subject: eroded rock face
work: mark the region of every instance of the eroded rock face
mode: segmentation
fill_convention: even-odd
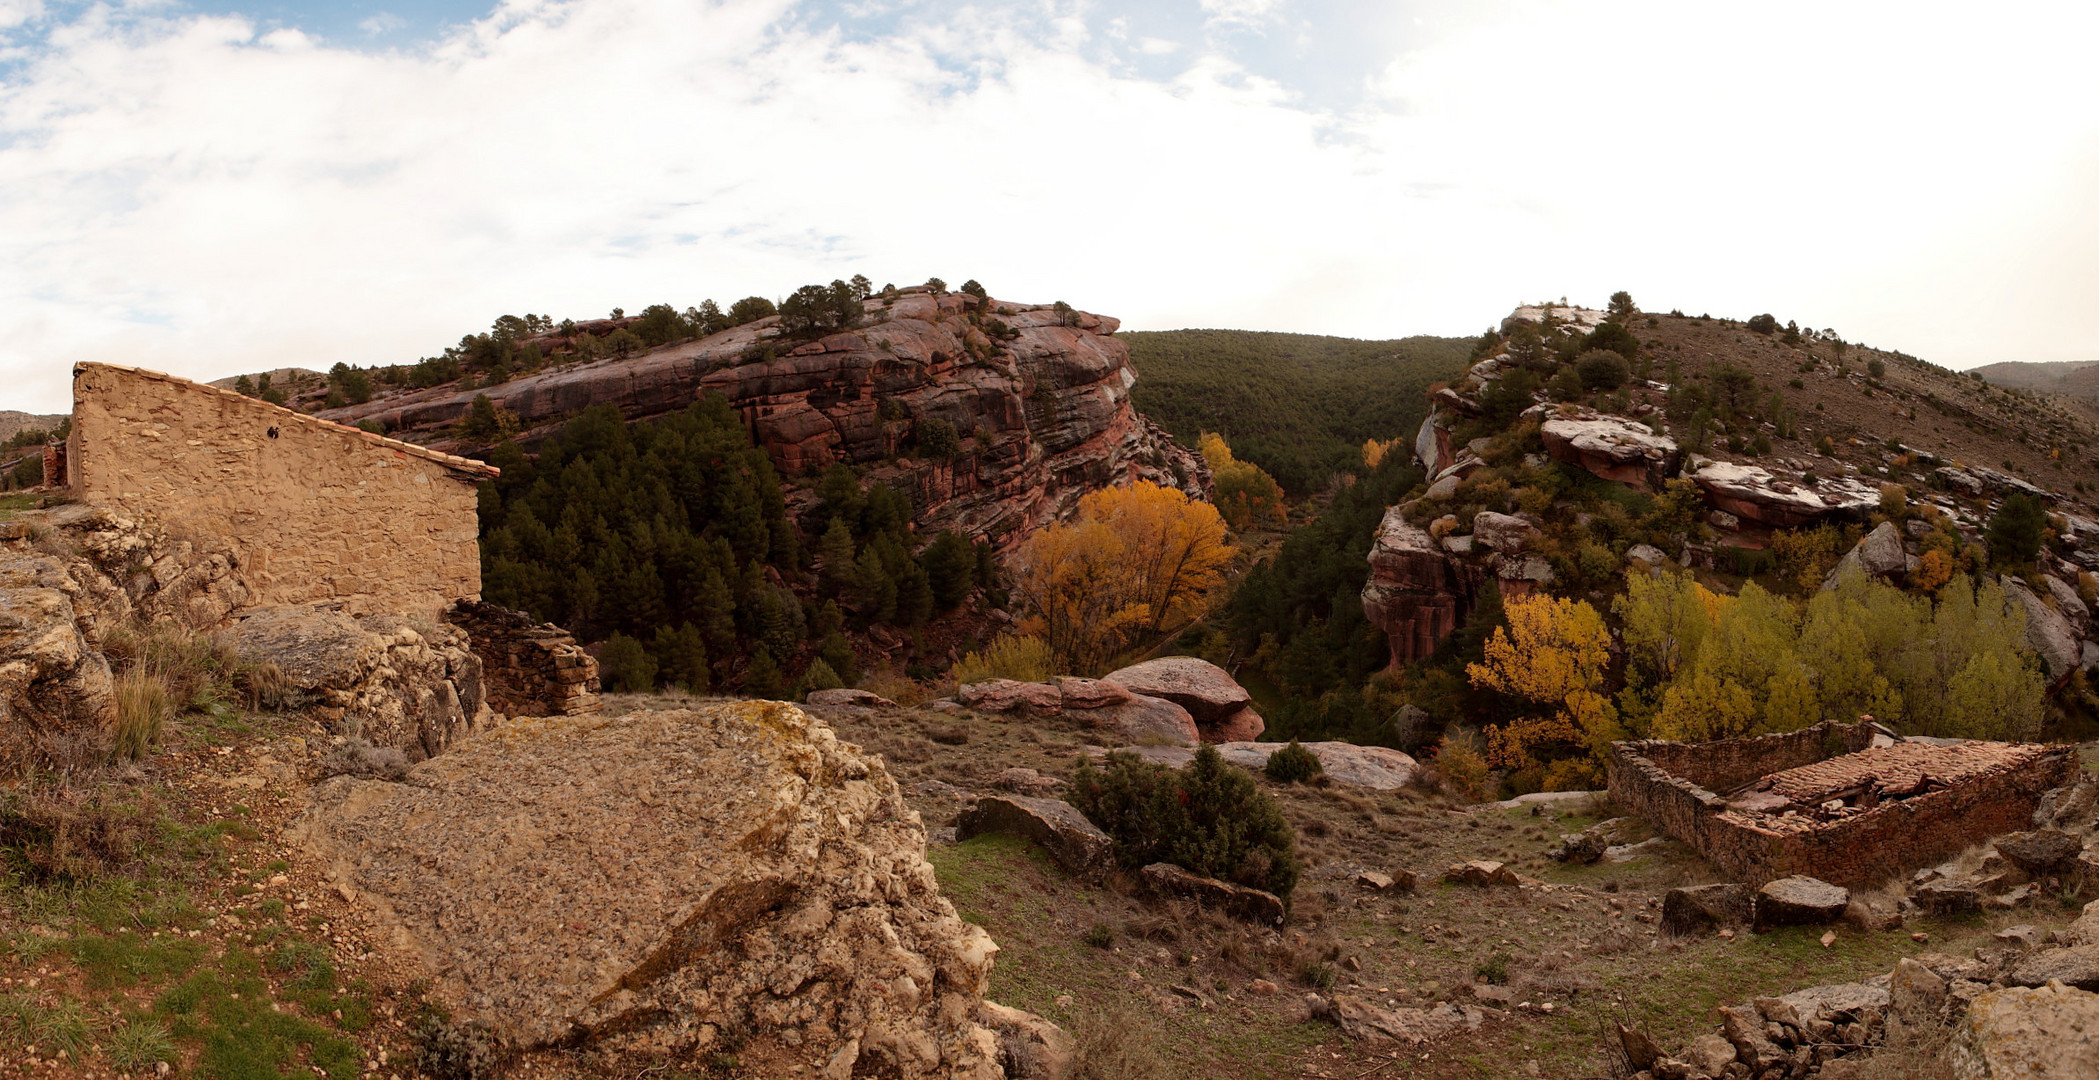
[[[1957,1030],[1951,1056],[1956,1075],[1966,1080],[2006,1077],[2066,1077],[2099,1075],[2099,994],[2064,986],[2045,986],[2037,988],[2009,988],[1985,993],[1975,999]]]
[[[2001,579],[2007,594],[2020,604],[2026,615],[2026,635],[2029,644],[2042,660],[2051,679],[2059,683],[2068,677],[2082,662],[2082,643],[2072,622],[2042,600],[2022,582],[2009,577]]]
[[[1137,378],[1114,319],[1077,312],[1068,320],[1053,308],[992,301],[996,316],[1019,336],[995,343],[969,317],[980,302],[970,294],[910,291],[886,305],[871,298],[862,326],[808,343],[774,339],[778,319],[770,318],[624,360],[609,360],[540,373],[476,391],[447,388],[390,396],[318,415],[346,423],[377,418],[393,432],[444,442],[442,434],[483,392],[530,428],[554,424],[591,405],[612,404],[632,420],[684,409],[703,391],[722,394],[745,415],[755,439],[787,476],[840,461],[871,466],[869,475],[911,491],[920,529],[928,535],[947,528],[1006,549],[1049,521],[1066,517],[1081,496],[1105,486],[1143,478],[1206,498],[1212,481],[1203,461],[1134,411],[1128,395]],[[915,423],[943,419],[965,438],[962,451],[951,461],[887,462],[909,443]]]
[[[236,622],[222,636],[245,661],[275,664],[290,686],[284,705],[313,708],[337,733],[361,737],[376,745],[400,749],[411,761],[438,754],[471,731],[480,718],[484,702],[481,659],[468,649],[468,634],[456,628],[392,615],[367,615],[355,619],[337,612],[295,604],[260,609]]]
[[[736,701],[692,710],[522,721],[495,730],[415,767],[403,783],[338,778],[322,784],[292,832],[367,909],[401,960],[420,967],[455,1020],[483,1026],[504,1047],[586,1045],[637,1052],[704,1050],[731,1027],[795,1042],[826,1064],[819,1074],[991,1079],[1005,1076],[983,995],[997,948],[984,931],[955,917],[924,857],[925,830],[884,768],[790,704]]]
[[[1677,473],[1683,455],[1673,439],[1656,433],[1648,425],[1623,417],[1585,411],[1575,417],[1548,416],[1539,429],[1547,450],[1555,459],[1584,469],[1601,478],[1621,482],[1647,490],[1658,490],[1662,482]]]
[[[86,504],[72,504],[52,510],[45,519],[75,550],[68,571],[81,586],[81,614],[109,626],[132,618],[147,623],[165,618],[195,629],[213,629],[251,600],[238,549],[226,538],[176,539],[157,523],[125,512]]]
[[[1361,595],[1367,620],[1389,636],[1392,663],[1399,665],[1430,656],[1442,639],[1458,627],[1469,610],[1483,571],[1449,556],[1426,531],[1408,522],[1398,506],[1387,510],[1368,556],[1371,571]]]
[[[1711,460],[1690,474],[1710,504],[1725,512],[1775,528],[1796,528],[1833,518],[1862,518],[1879,506],[1880,492],[1873,485],[1847,477],[1819,478],[1812,483],[1778,476],[1763,467]]]
[[[38,767],[66,771],[98,764],[108,755],[116,718],[113,682],[108,664],[85,630],[76,600],[82,588],[57,559],[44,555],[0,549],[0,777]]]

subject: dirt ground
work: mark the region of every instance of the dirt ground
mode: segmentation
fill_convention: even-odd
[[[1064,1024],[1090,1053],[1090,1077],[1590,1077],[1610,1075],[1601,1031],[1623,1019],[1672,1048],[1711,1028],[1714,1004],[1888,971],[1901,954],[1968,951],[2011,922],[2060,927],[2075,915],[2069,897],[1964,921],[1914,920],[1896,932],[1839,926],[1832,946],[1819,944],[1820,929],[1670,941],[1655,929],[1661,894],[1674,885],[1716,878],[1679,844],[1652,845],[1631,861],[1567,868],[1545,857],[1558,838],[1609,813],[1603,805],[1464,807],[1420,788],[1393,792],[1264,784],[1296,826],[1307,866],[1287,926],[1263,930],[1179,905],[1144,902],[1119,879],[1093,886],[1071,879],[1025,842],[994,836],[955,844],[949,831],[966,795],[989,790],[1000,771],[1021,764],[1063,778],[1100,733],[1071,724],[899,709],[829,717],[844,737],[884,756],[935,837],[928,853],[948,897],[1001,944],[991,996]],[[15,864],[0,884],[0,1080],[180,1076],[238,1080],[407,1080],[426,1016],[416,974],[376,950],[356,909],[280,838],[330,740],[309,720],[220,710],[179,719],[165,744],[138,765],[97,778],[16,789],[0,847],[36,847],[51,865]],[[1353,1043],[1307,1013],[1304,994],[1351,993],[1390,1005],[1481,1001],[1494,1009],[1481,1031],[1421,1047]],[[810,1075],[794,1053],[755,1043],[735,1054],[681,1062],[607,1062],[564,1051],[510,1063],[510,1074],[539,1077],[768,1078]],[[1474,857],[1507,861],[1527,879],[1523,887],[1481,890],[1440,883],[1449,862]],[[1416,872],[1419,892],[1372,892],[1354,879],[1367,869]],[[686,698],[611,698],[613,711],[681,706]],[[64,835],[37,834],[32,818]]]

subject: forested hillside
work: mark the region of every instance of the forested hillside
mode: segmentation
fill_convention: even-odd
[[[1140,379],[1132,393],[1136,408],[1190,445],[1206,430],[1224,434],[1237,456],[1266,470],[1293,496],[1322,488],[1337,471],[1361,469],[1363,442],[1411,436],[1427,412],[1425,391],[1432,382],[1454,378],[1462,370],[1476,342],[1468,338],[1415,337],[1378,341],[1329,336],[1232,330],[1193,329],[1122,334]]]

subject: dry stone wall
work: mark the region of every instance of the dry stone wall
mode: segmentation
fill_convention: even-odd
[[[496,475],[488,466],[293,412],[252,398],[149,371],[103,363],[76,366],[74,423],[65,455],[69,491],[81,502],[157,517],[175,535],[226,539],[255,605],[333,602],[352,615],[388,612],[437,617],[453,600],[478,597],[480,587],[475,482]]]
[[[474,650],[484,663],[483,679],[490,708],[507,715],[537,717],[587,714],[598,710],[600,683],[597,661],[577,645],[572,635],[552,623],[537,623],[523,613],[485,602],[463,601],[447,612],[446,621],[468,633]]]

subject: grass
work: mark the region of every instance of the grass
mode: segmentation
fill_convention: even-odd
[[[21,511],[34,508],[40,496],[17,492],[0,494],[0,522],[12,521]]]

